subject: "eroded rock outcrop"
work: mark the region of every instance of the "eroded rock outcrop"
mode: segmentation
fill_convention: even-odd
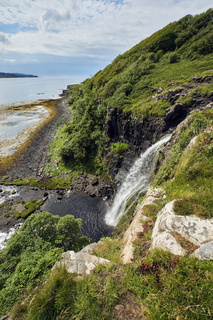
[[[193,253],[197,258],[205,260],[213,259],[213,219],[204,219],[194,216],[186,216],[176,215],[174,209],[174,204],[176,200],[173,200],[165,205],[158,214],[152,233],[150,250],[156,248],[167,250],[176,255],[184,256],[189,253]],[[155,204],[155,202],[165,197],[162,189],[149,189],[144,200],[137,209],[133,220],[129,227],[126,231],[123,238],[123,247],[121,253],[123,264],[131,263],[133,259],[134,248],[135,242],[145,230],[145,225],[147,218],[144,214],[144,209],[146,205]]]
[[[68,273],[72,273],[80,275],[89,275],[94,269],[97,265],[101,264],[105,264],[110,262],[109,260],[92,255],[93,250],[100,244],[98,243],[92,243],[81,250],[80,252],[68,251],[62,254],[61,260],[55,264],[54,268],[57,266],[64,266]]]
[[[133,220],[129,227],[126,231],[123,238],[123,247],[121,253],[123,263],[126,264],[131,262],[133,258],[134,247],[134,243],[135,241],[138,237],[144,230],[144,223],[147,219],[143,212],[144,207],[147,205],[153,204],[154,202],[163,196],[163,190],[161,189],[148,189],[147,193],[145,198],[141,204],[137,209]]]
[[[186,216],[176,215],[174,211],[174,204],[176,200],[168,203],[158,214],[153,231],[152,236],[151,250],[157,247],[163,249],[168,250],[174,254],[184,256],[188,252],[183,248],[175,237],[175,235],[179,235],[191,243],[199,247],[201,247],[195,251],[196,256],[201,259],[207,259],[206,250],[208,251],[208,256],[210,259],[213,255],[213,246],[209,244],[209,245],[202,250],[204,244],[210,243],[213,239],[213,219],[202,219],[198,217],[192,216]],[[209,250],[212,250],[211,254]]]

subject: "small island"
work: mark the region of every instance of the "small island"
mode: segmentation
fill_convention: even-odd
[[[0,78],[22,78],[31,77],[29,78],[34,77],[39,77],[36,75],[27,74],[17,73],[8,73],[0,72]]]

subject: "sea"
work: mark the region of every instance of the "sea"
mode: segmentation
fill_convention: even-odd
[[[31,131],[46,117],[48,116],[48,111],[41,104],[27,109],[25,105],[27,101],[35,101],[49,99],[58,99],[63,91],[69,85],[79,83],[86,78],[80,77],[47,77],[39,78],[41,77],[25,78],[4,78],[0,79],[0,159],[16,152],[17,148],[29,137]],[[17,104],[22,107],[17,108]]]
[[[0,78],[0,109],[2,105],[9,104],[24,101],[44,99],[57,99],[64,89],[66,89],[68,85],[79,83],[87,78],[83,76],[72,76],[68,77],[46,77],[24,78]]]

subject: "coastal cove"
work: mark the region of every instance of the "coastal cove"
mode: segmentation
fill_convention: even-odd
[[[110,65],[77,85],[72,81],[67,82],[60,98],[46,97],[32,106],[27,102],[13,109],[10,115],[5,112],[1,122],[12,129],[29,121],[43,120],[29,135],[19,151],[9,155],[0,174],[0,320],[192,320],[209,320],[213,314],[213,200],[212,196],[213,184],[213,48],[212,35],[213,9],[196,16],[188,15],[168,25],[115,59]],[[36,89],[33,81],[31,87],[38,96],[46,91]],[[20,117],[15,124],[11,124],[17,110]]]
[[[24,148],[28,147],[35,135],[54,118],[56,117],[57,111],[55,107],[56,100],[40,100],[38,101],[33,101],[17,103],[7,106],[1,106],[0,113],[1,117],[0,118],[0,172],[13,160],[22,152]]]
[[[7,240],[8,234],[12,234],[16,227],[24,222],[26,217],[22,218],[20,213],[26,210],[23,205],[27,202],[33,202],[35,198],[42,204],[35,212],[47,211],[55,215],[64,216],[71,213],[76,219],[81,218],[83,222],[81,232],[95,241],[97,241],[103,236],[107,236],[111,234],[112,228],[105,223],[106,204],[102,198],[105,191],[100,191],[103,185],[99,184],[97,188],[96,183],[93,178],[83,176],[70,182],[69,173],[63,176],[61,180],[53,177],[53,181],[45,171],[45,166],[49,160],[49,148],[58,128],[58,123],[63,123],[70,115],[69,107],[65,92],[65,96],[55,100],[44,100],[16,103],[11,106],[7,106],[4,112],[7,108],[27,112],[41,105],[48,113],[41,116],[40,121],[28,130],[28,137],[24,142],[20,143],[19,147],[13,154],[6,157],[0,157],[0,196],[2,200],[0,204],[0,234],[2,249],[4,246],[4,240]],[[10,208],[16,212],[16,217],[10,214]],[[97,189],[97,197],[93,194],[95,189]],[[60,181],[65,181],[68,179],[65,186]],[[85,182],[88,186],[86,191],[84,186]],[[17,219],[18,211],[21,216]]]
[[[60,102],[61,100],[60,96],[65,88],[71,83],[77,83],[82,80],[82,77],[43,77],[41,78],[16,78],[0,79],[0,172],[3,172],[5,165],[10,166],[14,159],[18,159],[23,151],[29,148],[33,140],[38,139],[39,132],[49,123],[58,116],[63,117],[64,112],[68,113]]]

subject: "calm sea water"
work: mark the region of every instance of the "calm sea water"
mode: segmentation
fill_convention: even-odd
[[[19,108],[7,108],[13,103],[18,103],[24,101],[29,101],[43,99],[57,99],[64,89],[69,85],[76,83],[80,83],[83,79],[79,77],[46,77],[42,78],[12,78],[0,79],[0,158],[13,154],[24,141],[29,138],[31,130],[35,127],[48,112],[42,105],[33,107],[29,110],[27,107]]]
[[[79,83],[87,77],[79,76],[71,76],[69,77],[58,77],[24,78],[4,78],[0,79],[0,108],[2,104],[8,104],[23,101],[43,99],[54,99],[58,98],[63,89],[66,89],[67,85]]]

